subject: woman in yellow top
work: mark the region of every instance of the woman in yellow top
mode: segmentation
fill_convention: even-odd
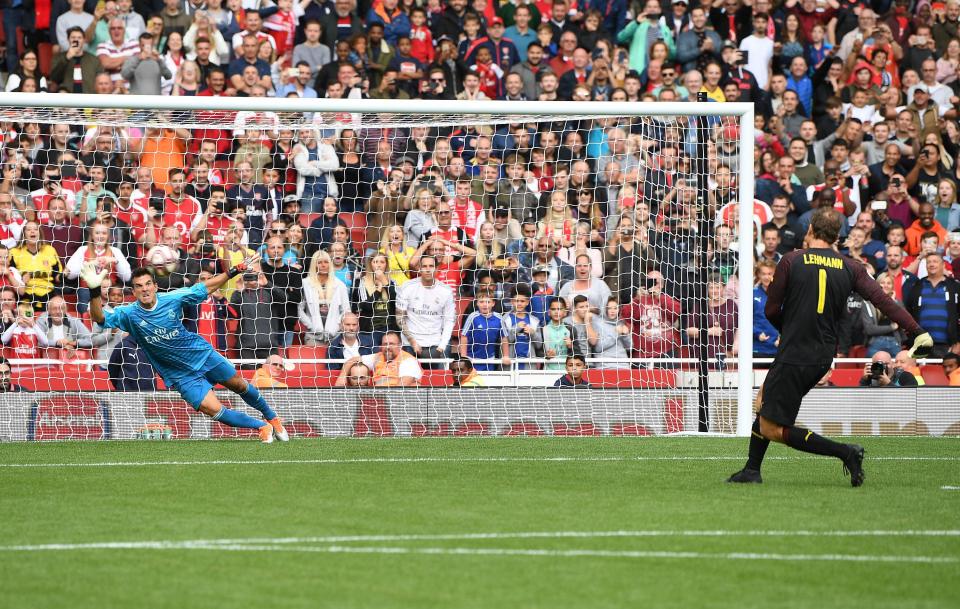
[[[404,228],[396,224],[391,226],[385,231],[379,252],[385,255],[387,259],[389,275],[398,288],[410,280],[410,261],[416,252],[416,248],[407,245],[405,241]]]
[[[703,84],[699,92],[705,92],[708,98],[714,101],[722,103],[727,102],[720,83],[723,73],[721,65],[715,61],[711,61],[704,67]]]
[[[226,231],[223,244],[216,252],[219,259],[226,261],[227,268],[231,268],[256,253],[252,249],[241,245],[244,234],[243,222],[236,222]],[[241,287],[241,277],[237,276],[227,281],[220,290],[223,296],[228,303],[233,293]]]
[[[10,255],[14,267],[19,270],[26,286],[25,295],[37,311],[43,311],[47,301],[53,294],[55,288],[61,286],[63,269],[62,263],[55,249],[43,241],[38,222],[30,221],[24,225],[19,245],[11,250]]]

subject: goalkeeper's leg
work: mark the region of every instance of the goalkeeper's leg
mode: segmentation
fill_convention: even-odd
[[[211,388],[196,409],[215,420],[232,427],[257,429],[263,443],[273,443],[273,426],[268,422],[257,420],[242,412],[224,407]]]
[[[251,407],[261,412],[268,423],[272,426],[276,439],[283,441],[289,440],[289,436],[283,425],[282,420],[269,405],[263,396],[255,386],[245,380],[240,374],[235,373],[232,377],[226,381],[222,382],[223,386],[237,394]]]

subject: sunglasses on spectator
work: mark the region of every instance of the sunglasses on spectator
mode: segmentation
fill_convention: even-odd
[[[286,233],[287,231],[287,229],[279,229],[271,228],[270,231],[272,233]]]

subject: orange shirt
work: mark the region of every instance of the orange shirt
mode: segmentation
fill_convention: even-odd
[[[171,129],[165,129],[153,136],[144,135],[143,144],[143,150],[140,156],[140,164],[152,168],[152,176],[153,182],[157,187],[165,189],[168,182],[168,173],[171,168],[182,168],[185,164],[186,143],[176,135],[175,131]]]
[[[273,378],[265,367],[257,369],[251,380],[251,384],[255,387],[260,388],[286,388],[289,386],[284,383]]]
[[[940,244],[946,243],[947,230],[938,221],[934,220],[933,225],[929,228],[923,228],[920,224],[920,220],[916,219],[913,224],[905,230],[906,242],[904,246],[907,253],[912,256],[916,256],[920,253],[921,237],[922,234],[929,231],[935,232],[938,236]]]

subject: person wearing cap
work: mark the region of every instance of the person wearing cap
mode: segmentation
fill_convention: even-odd
[[[671,11],[663,17],[663,21],[671,31],[675,40],[677,40],[680,34],[689,28],[691,23],[691,17],[688,11],[689,0],[671,0]]]
[[[517,47],[512,40],[504,37],[505,28],[503,19],[495,16],[489,23],[487,30],[487,35],[477,38],[468,48],[463,61],[468,65],[476,64],[476,54],[480,47],[488,48],[494,63],[499,66],[504,73],[508,72],[513,66],[521,61]]]
[[[721,52],[722,66],[724,71],[721,81],[725,87],[731,83],[737,85],[739,96],[739,101],[758,102],[764,105],[768,104],[764,91],[760,89],[757,79],[752,72],[739,63],[743,53],[732,42],[728,41],[723,45]],[[767,109],[760,106],[758,112],[768,115]],[[772,115],[772,109],[768,112]]]
[[[253,386],[259,389],[270,388],[287,388],[288,386],[283,380],[287,370],[288,365],[292,371],[293,366],[286,363],[278,354],[273,354],[266,358],[262,366],[256,370],[251,380]]]
[[[677,40],[677,61],[681,63],[684,72],[696,69],[702,70],[708,61],[720,59],[720,51],[723,44],[718,33],[708,24],[706,8],[699,6],[690,10],[690,29],[681,32]]]

